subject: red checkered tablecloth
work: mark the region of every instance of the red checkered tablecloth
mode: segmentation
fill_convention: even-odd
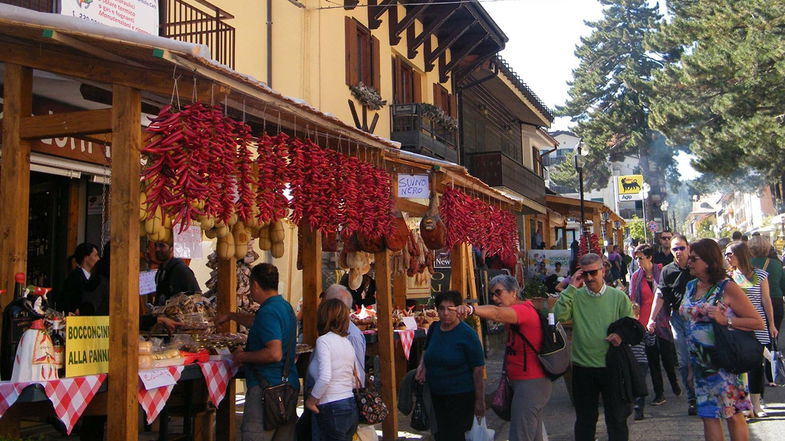
[[[407,360],[409,360],[412,343],[414,339],[415,331],[413,330],[396,330],[393,332],[397,333],[400,339],[405,356]]]
[[[165,405],[175,385],[164,386],[148,390],[145,387],[141,379],[139,379],[138,392],[138,401],[147,416],[147,423],[150,424],[155,420]],[[175,380],[178,381],[185,366],[171,366],[157,369],[168,369]]]
[[[22,390],[31,385],[40,384],[43,388],[46,395],[52,404],[57,416],[65,426],[69,435],[80,417],[106,379],[107,374],[92,375],[45,381],[15,383],[7,382],[0,383],[0,417],[15,403]]]
[[[229,382],[237,373],[239,366],[234,364],[229,358],[225,360],[217,360],[200,363],[198,363],[200,367],[204,377],[208,391],[209,396],[214,406],[218,407],[225,395]]]

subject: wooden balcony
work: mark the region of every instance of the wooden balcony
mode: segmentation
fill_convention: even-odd
[[[458,162],[458,153],[455,138],[457,132],[448,130],[441,127],[424,115],[420,104],[396,104],[390,106],[392,114],[392,126],[391,139],[400,143],[403,149],[452,162]]]
[[[226,20],[233,19],[234,16],[205,0],[160,0],[160,23],[159,32],[161,36],[192,43],[207,45],[211,51],[211,57],[215,60],[234,69],[235,65],[235,28],[226,23]]]
[[[545,186],[543,178],[500,151],[469,153],[467,166],[470,174],[480,179],[488,185],[494,187],[505,187],[517,193],[527,197],[541,204],[545,204]]]

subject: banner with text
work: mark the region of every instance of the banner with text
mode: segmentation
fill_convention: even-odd
[[[61,14],[78,18],[88,21],[148,34],[157,36],[159,32],[159,4],[157,0],[61,0]]]
[[[71,377],[107,373],[109,369],[109,316],[71,316],[66,318],[66,346],[65,350],[66,376]]]
[[[569,266],[571,254],[571,250],[530,250],[528,253],[527,277],[538,277],[542,279],[552,275],[559,277],[567,276],[569,272]]]

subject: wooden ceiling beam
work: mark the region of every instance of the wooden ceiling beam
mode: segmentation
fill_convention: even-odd
[[[452,34],[451,34],[447,40],[443,41],[440,40],[438,47],[430,53],[425,53],[425,64],[432,64],[436,60],[450,48],[469,30],[477,23],[476,18],[475,20],[463,22],[455,25],[456,31]]]
[[[67,137],[71,136],[76,137],[83,135],[112,132],[112,108],[105,109],[67,112],[25,117],[21,118],[20,137],[26,140]]]
[[[408,41],[407,55],[409,59],[414,59],[417,54],[417,49],[432,35],[439,30],[441,26],[462,7],[457,8],[453,9],[430,22],[429,24],[425,25],[423,31],[413,39],[409,40]]]
[[[467,56],[473,50],[478,46],[489,38],[489,37],[486,33],[482,38],[467,46],[461,51],[457,53],[451,51],[451,60],[446,64],[444,68],[444,72],[447,73],[451,72],[463,58]]]
[[[86,43],[75,38],[50,29],[44,29],[42,32],[42,36],[85,53],[104,59],[137,67],[144,68],[141,64],[127,59],[94,46]]]
[[[381,2],[377,4],[377,0],[368,0],[368,25],[371,30],[377,29],[381,24],[381,16],[389,9],[398,7],[396,6],[397,0],[381,0]]]
[[[422,15],[432,3],[428,3],[416,6],[415,6],[408,10],[407,14],[394,26],[391,27],[396,38],[395,42],[392,44],[398,44],[400,41],[400,35],[406,30],[414,25],[416,19],[420,19]]]

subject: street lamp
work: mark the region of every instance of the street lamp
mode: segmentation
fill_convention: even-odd
[[[581,235],[585,234],[585,220],[584,197],[583,172],[585,161],[581,151],[582,147],[582,138],[578,140],[576,154],[574,157],[574,165],[578,173],[579,182],[580,204],[581,226]]]
[[[644,182],[642,186],[642,206],[644,226],[644,242],[648,241],[648,236],[647,234],[648,226],[646,218],[646,201],[648,197],[648,194],[651,188],[648,183]]]
[[[667,211],[668,213],[669,204],[667,200],[664,200],[660,206],[660,208],[663,214],[663,230],[667,230],[668,228],[668,218]]]

